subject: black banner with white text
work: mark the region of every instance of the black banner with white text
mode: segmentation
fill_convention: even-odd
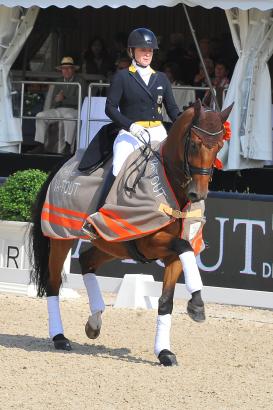
[[[210,286],[256,290],[273,292],[273,196],[258,195],[250,194],[220,193],[212,192],[206,201],[206,214],[207,222],[204,228],[204,240],[207,246],[198,258],[198,262],[204,285]],[[103,276],[123,277],[126,273],[135,273],[152,274],[157,281],[163,281],[164,265],[159,261],[148,264],[135,263],[132,259],[105,264],[97,273]],[[77,241],[72,249],[71,273],[80,273],[78,259],[79,253],[91,244],[86,241]],[[178,282],[183,283],[183,274]]]

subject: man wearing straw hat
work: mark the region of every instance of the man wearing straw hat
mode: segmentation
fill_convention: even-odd
[[[79,89],[77,85],[70,85],[70,83],[79,82],[82,87],[82,98],[84,94],[83,80],[74,73],[78,70],[79,66],[75,65],[72,57],[63,57],[60,65],[55,68],[62,73],[62,79],[58,80],[64,83],[54,85],[53,96],[53,108],[40,112],[36,115],[36,127],[35,140],[38,145],[30,152],[35,153],[41,153],[45,152],[45,147],[48,143],[46,134],[49,124],[56,122],[56,118],[60,118],[59,125],[59,131],[62,126],[64,130],[64,137],[60,137],[61,133],[60,132],[53,144],[55,148],[52,151],[65,154],[73,153],[74,149],[76,126],[77,122],[70,119],[78,119],[78,95]],[[69,119],[66,122],[65,119]]]

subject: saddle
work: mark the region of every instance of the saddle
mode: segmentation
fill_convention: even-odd
[[[110,123],[103,126],[95,136],[89,144],[80,162],[78,167],[79,171],[90,174],[96,170],[101,167],[112,157],[113,153],[113,144],[116,137],[119,131],[119,129],[114,123]]]

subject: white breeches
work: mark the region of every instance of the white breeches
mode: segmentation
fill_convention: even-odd
[[[117,136],[114,142],[113,151],[113,175],[117,176],[123,164],[129,155],[138,148],[144,144],[137,138],[133,136],[129,131],[122,129]],[[151,141],[156,141],[160,142],[164,140],[167,136],[166,130],[163,125],[146,129],[150,132]],[[148,133],[145,133],[144,137],[147,143],[149,139]]]
[[[75,134],[77,122],[69,120],[70,121],[61,121],[63,118],[68,119],[77,118],[78,112],[76,109],[70,108],[57,108],[55,109],[51,109],[40,112],[36,116],[36,126],[35,141],[39,142],[43,144],[46,142],[46,135],[47,129],[49,124],[56,122],[56,120],[50,119],[44,119],[47,117],[60,118],[59,127],[64,129],[63,144],[67,143],[73,145],[75,138]],[[60,131],[59,134],[60,137]]]

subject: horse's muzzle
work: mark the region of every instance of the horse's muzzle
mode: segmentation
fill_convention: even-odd
[[[207,197],[208,193],[208,189],[196,189],[198,188],[194,185],[196,184],[191,184],[188,186],[188,190],[187,188],[186,193],[188,200],[192,202],[192,203],[197,202],[201,200],[205,200]]]
[[[207,197],[207,195],[199,195],[195,193],[191,193],[193,192],[189,193],[189,195],[187,195],[189,201],[193,203],[196,202],[200,201],[201,200],[205,200]]]

